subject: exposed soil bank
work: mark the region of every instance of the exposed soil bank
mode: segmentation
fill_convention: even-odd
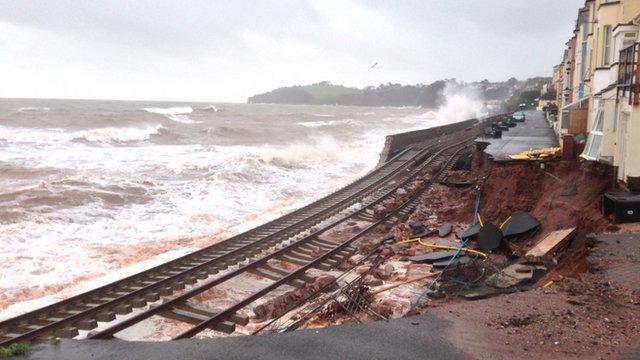
[[[445,338],[472,358],[488,359],[535,358],[600,358],[621,357],[640,345],[640,277],[640,260],[637,256],[640,245],[640,236],[625,238],[610,238],[603,236],[597,241],[586,237],[587,233],[601,233],[605,231],[638,232],[637,226],[612,227],[600,211],[600,199],[611,183],[610,169],[595,164],[557,161],[542,164],[529,162],[495,163],[476,150],[468,170],[451,171],[446,182],[431,187],[420,205],[405,223],[395,225],[388,233],[398,242],[412,238],[416,224],[421,222],[426,230],[434,229],[445,223],[453,224],[454,232],[443,238],[434,235],[423,239],[422,243],[394,244],[383,249],[382,253],[390,257],[371,274],[383,281],[369,282],[368,291],[374,295],[368,306],[376,313],[392,317],[402,316],[410,304],[431,282],[431,278],[404,284],[407,280],[438,271],[429,264],[412,264],[406,257],[433,252],[424,244],[459,246],[461,241],[455,237],[468,226],[473,217],[475,200],[479,189],[481,202],[479,212],[485,223],[490,222],[499,226],[515,211],[527,211],[542,223],[538,230],[508,240],[475,269],[481,269],[483,280],[511,263],[520,261],[522,255],[552,231],[575,227],[579,229],[578,236],[558,252],[544,268],[545,273],[520,286],[512,287],[508,293],[482,300],[468,301],[458,296],[470,285],[450,284],[446,275],[435,287],[438,291],[413,313],[429,313],[451,321],[453,325],[444,332]],[[335,307],[306,323],[309,328],[354,322],[352,316]],[[459,268],[453,279],[473,281],[464,275],[466,268]],[[392,265],[391,275],[385,277],[379,276],[379,270]],[[358,313],[359,321],[373,321],[374,317]],[[383,289],[394,284],[398,286],[388,290]]]

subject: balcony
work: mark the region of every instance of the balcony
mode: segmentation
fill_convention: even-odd
[[[618,69],[617,94],[618,98],[628,96],[629,100],[629,105],[640,105],[640,80],[639,53],[640,43],[634,43],[634,44],[620,51],[620,57]]]

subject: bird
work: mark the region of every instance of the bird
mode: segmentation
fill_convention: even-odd
[[[376,67],[378,63],[379,62],[375,62],[370,68],[372,69]]]

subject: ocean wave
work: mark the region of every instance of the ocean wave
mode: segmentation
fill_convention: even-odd
[[[188,114],[193,112],[195,110],[189,106],[177,106],[179,107],[158,108],[160,107],[144,108],[143,110],[147,111],[147,112],[165,115],[171,115]]]
[[[306,167],[312,164],[318,164],[339,159],[342,155],[343,148],[333,137],[320,137],[312,138],[310,142],[304,144],[300,143],[278,148],[262,148],[259,154],[260,158],[265,162],[276,166],[288,169]]]
[[[175,122],[186,124],[192,124],[201,123],[201,121],[196,121],[190,118],[187,114],[193,113],[193,108],[189,106],[178,106],[180,107],[157,108],[145,108],[142,109],[150,113],[160,114],[171,120]]]
[[[347,125],[352,126],[360,126],[364,124],[362,121],[351,119],[338,119],[340,120],[319,121],[299,122],[296,124],[306,127],[313,128],[325,126]]]
[[[144,127],[123,127],[125,128],[111,127],[99,128],[77,131],[70,131],[58,128],[49,128],[41,129],[10,127],[0,126],[0,140],[10,143],[56,144],[74,141],[81,141],[107,143],[110,142],[130,142],[148,140],[152,135],[157,134],[162,129],[162,125],[158,124],[151,124]]]
[[[43,111],[48,111],[51,109],[48,107],[21,107],[17,109],[16,110],[16,111],[21,112],[29,112]]]
[[[120,128],[110,127],[93,129],[77,132],[75,134],[74,139],[83,139],[90,142],[128,142],[148,140],[153,135],[158,134],[163,127],[159,124],[155,124],[140,128],[136,127]]]
[[[199,108],[198,110],[202,110],[216,112],[220,111],[220,109],[213,105],[209,105],[203,108]]]
[[[311,114],[312,116],[321,117],[334,117],[337,115],[329,114]]]

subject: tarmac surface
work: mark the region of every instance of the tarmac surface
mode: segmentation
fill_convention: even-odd
[[[544,113],[540,111],[524,111],[525,115],[525,121],[521,123],[517,123],[517,126],[509,129],[509,131],[503,131],[502,138],[496,139],[483,139],[481,140],[491,143],[484,151],[496,161],[512,161],[508,156],[533,149],[553,147],[557,147],[558,143],[555,134],[548,124],[544,116]]]
[[[462,359],[469,358],[441,337],[442,331],[449,326],[449,322],[429,313],[409,318],[363,324],[335,326],[321,329],[301,330],[287,333],[232,337],[206,340],[194,339],[165,342],[136,342],[96,340],[62,340],[56,344],[43,344],[34,346],[26,359],[230,359],[425,359]]]

